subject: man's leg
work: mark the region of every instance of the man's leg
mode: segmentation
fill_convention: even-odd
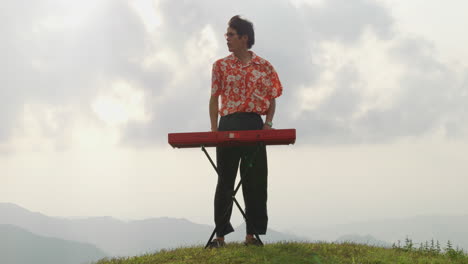
[[[236,147],[217,147],[216,152],[217,155],[218,181],[216,189],[214,204],[216,231],[217,238],[222,239],[225,235],[234,231],[230,221],[232,210],[232,204],[233,202],[232,195],[234,191],[234,186],[239,164],[240,156],[239,149]]]
[[[267,179],[268,173],[266,147],[264,146],[255,146],[253,147],[247,147],[242,157],[241,166],[241,172],[242,184],[246,213],[248,220],[246,230],[248,235],[254,235],[254,229],[260,234],[266,234],[268,221],[267,208]],[[253,154],[254,156],[253,162],[251,162]]]

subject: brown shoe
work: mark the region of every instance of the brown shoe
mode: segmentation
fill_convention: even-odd
[[[227,246],[225,245],[227,244],[223,240],[216,238],[214,239],[209,243],[208,248],[219,248]]]
[[[244,240],[244,245],[247,246],[263,246],[263,243],[258,240],[255,238],[246,238],[245,242]]]

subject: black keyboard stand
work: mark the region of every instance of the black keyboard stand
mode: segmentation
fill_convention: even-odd
[[[226,212],[226,214],[231,210],[234,202],[241,213],[247,225],[248,219],[243,209],[242,209],[235,196],[239,189],[242,183],[242,179],[241,178],[237,185],[232,196],[232,200],[231,204],[227,207]],[[259,149],[264,143],[263,142],[259,142],[258,141],[256,150],[253,154],[249,163],[249,164],[246,169],[251,168],[255,162],[255,158],[257,154]],[[209,160],[215,171],[216,171],[217,175],[219,175],[218,169],[208,153],[205,148],[205,146],[200,147]],[[215,227],[204,249],[208,248],[209,245],[215,235],[216,231],[216,227]],[[254,234],[260,245],[264,245],[260,238],[258,233],[253,225],[252,225],[254,232]]]

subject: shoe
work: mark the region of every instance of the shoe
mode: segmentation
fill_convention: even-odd
[[[208,244],[208,248],[221,248],[226,246],[226,243],[222,240],[216,238],[214,239]]]
[[[255,238],[246,238],[245,242],[244,240],[244,245],[247,246],[263,246],[263,243],[258,240]]]

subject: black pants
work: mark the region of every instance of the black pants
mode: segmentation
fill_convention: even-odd
[[[260,234],[265,234],[267,229],[268,216],[267,215],[267,177],[268,173],[266,148],[264,146],[239,146],[217,147],[216,151],[217,159],[217,167],[219,172],[214,204],[215,214],[216,233],[218,237],[222,237],[234,231],[230,221],[232,210],[232,195],[234,191],[236,177],[240,161],[240,173],[242,181],[242,189],[245,205],[245,212],[248,219],[247,230],[247,234],[254,234],[254,226],[256,231]],[[236,113],[221,117],[218,130],[220,131],[243,130],[261,130],[263,127],[263,121],[259,115],[254,113]]]

